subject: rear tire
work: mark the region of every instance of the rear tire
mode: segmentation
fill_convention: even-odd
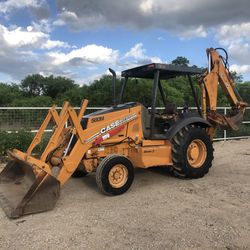
[[[206,132],[200,128],[187,126],[182,129],[182,130],[178,132],[172,140],[172,153],[174,174],[178,177],[189,178],[200,178],[209,172],[210,167],[212,166],[213,156],[213,147],[212,142]]]
[[[103,159],[97,168],[96,173],[96,179],[97,185],[100,191],[105,194],[110,195],[119,195],[124,193],[129,189],[132,184],[134,177],[134,168],[132,164],[129,159],[121,155],[111,154],[113,155],[109,155]]]

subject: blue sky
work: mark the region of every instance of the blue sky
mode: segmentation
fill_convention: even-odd
[[[231,69],[243,74],[245,80],[250,80],[250,2],[246,0],[233,1],[229,0],[177,0],[122,0],[118,1],[108,0],[73,0],[69,1],[65,0],[50,1],[42,0],[9,0],[0,2],[0,81],[9,82],[18,82],[29,74],[39,73],[45,75],[60,75],[72,78],[79,84],[88,83],[106,73],[109,67],[114,68],[118,73],[127,68],[153,62],[169,63],[178,56],[184,56],[188,58],[191,65],[206,67],[206,56],[205,49],[209,47],[224,47],[229,53]]]

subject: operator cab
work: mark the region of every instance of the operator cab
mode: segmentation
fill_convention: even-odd
[[[151,109],[146,107],[142,104],[142,121],[143,131],[145,139],[167,139],[167,133],[166,133],[177,120],[180,119],[180,114],[178,114],[176,105],[167,101],[167,98],[162,86],[161,80],[166,80],[180,76],[188,76],[189,82],[199,115],[201,115],[200,108],[194,88],[191,77],[193,75],[202,74],[203,70],[197,67],[179,66],[167,64],[153,63],[122,71],[123,83],[120,95],[120,98],[118,103],[122,103],[123,98],[127,83],[129,78],[135,78],[152,79],[152,98]],[[158,91],[159,91],[164,106],[161,114],[157,111],[156,106]],[[182,112],[185,113],[185,106]]]

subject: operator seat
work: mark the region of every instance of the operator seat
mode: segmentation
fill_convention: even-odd
[[[165,107],[165,111],[164,114],[166,114],[168,116],[172,116],[176,114],[177,110],[176,104],[172,103],[167,103]]]

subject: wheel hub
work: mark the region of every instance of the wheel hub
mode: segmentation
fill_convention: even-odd
[[[202,166],[203,165],[205,161],[207,156],[207,152],[206,147],[203,141],[198,139],[194,139],[189,145],[187,149],[187,158],[188,162],[191,167],[198,168]]]
[[[115,188],[119,188],[123,186],[127,182],[128,176],[128,172],[127,168],[123,165],[122,164],[118,164],[114,166],[113,166],[110,171],[108,177],[110,185]]]

